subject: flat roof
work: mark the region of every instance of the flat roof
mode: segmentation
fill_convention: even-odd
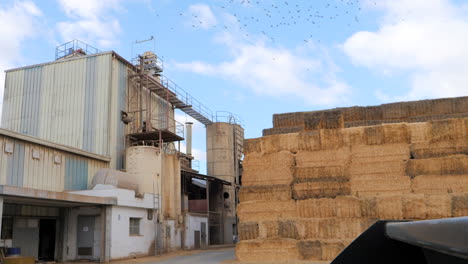
[[[0,195],[4,196],[4,202],[9,203],[23,203],[39,205],[60,206],[69,206],[92,205],[117,205],[117,198],[113,197],[103,197],[82,195],[66,192],[59,192],[35,189],[4,185],[0,185]]]
[[[232,185],[231,183],[224,180],[222,180],[212,176],[209,176],[185,170],[181,170],[182,177],[183,176],[188,176],[194,178],[200,179],[208,181],[212,181],[220,183],[224,185]]]
[[[8,137],[35,144],[63,151],[93,159],[109,162],[111,158],[107,156],[104,156],[92,153],[79,149],[59,144],[48,141],[35,137],[23,134],[9,130],[0,128],[0,135]]]

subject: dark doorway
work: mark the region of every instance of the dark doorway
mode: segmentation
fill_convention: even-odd
[[[39,260],[51,261],[55,260],[55,255],[56,223],[56,219],[40,219],[39,228],[39,249],[38,256]]]

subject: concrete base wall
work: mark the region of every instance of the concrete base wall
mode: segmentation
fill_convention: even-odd
[[[184,248],[187,249],[195,249],[195,231],[200,231],[200,235],[201,233],[201,224],[204,223],[206,224],[206,231],[207,235],[206,237],[207,241],[206,242],[208,243],[209,234],[208,227],[208,219],[206,216],[196,215],[186,214],[185,219],[185,237]]]
[[[468,216],[468,118],[456,118],[431,122],[391,124],[341,129],[327,129],[280,135],[266,136],[262,138],[247,140],[244,164],[243,185],[240,192],[240,203],[237,210],[240,221],[239,234],[241,242],[237,246],[236,253],[239,261],[269,261],[273,262],[294,260],[329,261],[335,258],[345,247],[378,219],[416,220]]]

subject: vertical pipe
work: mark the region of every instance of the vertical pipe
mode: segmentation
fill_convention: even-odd
[[[185,123],[186,125],[186,153],[188,156],[192,156],[192,127],[193,123],[191,122],[187,122]]]

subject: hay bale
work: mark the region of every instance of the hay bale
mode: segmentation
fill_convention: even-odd
[[[350,152],[349,148],[340,148],[342,149],[334,150],[312,151],[299,151],[296,155],[296,163],[297,167],[304,168],[319,167],[340,166],[344,166],[349,163],[350,156]]]
[[[244,142],[244,153],[245,155],[256,152],[262,152],[262,138],[257,138],[253,139],[245,139]]]
[[[299,252],[298,248],[297,241],[293,239],[272,239],[274,240],[254,241],[243,241],[239,242],[236,246],[236,252],[237,260],[241,262],[270,262],[293,261],[302,258],[302,256]]]
[[[455,217],[461,217],[468,216],[468,195],[466,194],[462,194],[464,195],[456,195],[452,196],[452,205],[451,203],[452,211],[452,216]]]
[[[362,199],[361,200],[361,213],[362,217],[374,218],[378,218],[378,215],[377,198],[373,197],[367,197]]]
[[[304,130],[304,127],[302,126],[292,126],[294,127],[275,128],[264,129],[262,133],[263,137],[264,136],[281,135],[293,133],[297,133]]]
[[[427,217],[429,219],[437,219],[450,217],[452,214],[452,210],[451,205],[452,199],[450,195],[426,195],[425,198]]]
[[[348,243],[344,242],[340,242],[336,241],[338,242],[323,242],[321,243],[322,253],[322,260],[325,261],[331,261],[337,257],[349,244],[349,241]]]
[[[351,194],[352,194],[358,197],[373,197],[395,195],[400,195],[407,194],[411,192],[411,180],[408,176],[403,176],[399,173],[395,174],[376,173],[374,174],[352,175],[350,182]]]
[[[304,126],[304,120],[306,112],[297,112],[293,113],[273,114],[273,127],[276,128],[283,128],[299,126]]]
[[[410,134],[407,129],[406,124],[389,124],[385,125],[373,126],[364,128],[364,135],[366,139],[365,143],[368,145],[397,144],[395,143],[410,143]]]
[[[421,194],[433,195],[442,194],[452,194],[468,193],[468,174],[464,175],[430,175],[418,176],[412,179],[412,189],[414,193]]]
[[[361,208],[362,202],[359,198],[354,197],[350,196],[345,196],[347,197],[337,197],[335,200],[337,217],[340,218],[358,218],[362,216]]]
[[[354,239],[358,237],[366,228],[361,218],[343,218],[341,219],[337,219],[338,225],[338,231],[335,238],[342,239]]]
[[[259,236],[259,224],[256,222],[243,222],[239,223],[239,231],[238,229],[239,235],[239,239],[242,240],[250,240],[257,239]]]
[[[296,215],[301,218],[319,218],[334,217],[337,215],[336,208],[335,200],[330,198],[321,198],[323,199],[318,199],[298,200],[296,203],[297,212]]]
[[[347,134],[343,133],[343,129],[322,129],[324,130],[320,130],[320,137],[322,150],[335,149],[337,149],[342,148],[346,146],[348,141],[347,140],[346,135]]]
[[[338,196],[349,195],[351,192],[349,181],[345,178],[327,178],[323,179],[313,179],[314,181],[293,184],[292,191],[293,189],[293,198],[296,200],[302,200],[312,198],[334,198]]]
[[[377,200],[377,206],[378,218],[384,220],[399,220],[403,219],[403,209],[402,200],[401,196],[392,196],[390,197],[378,197]]]
[[[304,241],[299,241],[297,244],[299,250],[300,258],[301,260],[310,261],[318,261],[322,259],[322,249],[320,241],[312,240],[302,240]]]
[[[425,122],[423,123],[409,123],[407,124],[407,128],[409,132],[410,142],[412,143],[427,142],[430,138],[431,131],[431,127],[430,123]]]
[[[293,152],[297,152],[298,148],[299,141],[298,140],[299,134],[297,133],[293,133],[291,134],[287,134],[268,136],[262,138],[262,147],[263,153],[269,154],[270,153],[275,153],[283,151]]]
[[[374,161],[370,162],[353,162],[349,169],[350,178],[352,179],[357,176],[368,175],[375,175],[379,174],[390,175],[398,175],[402,176],[405,175],[405,169],[406,165],[405,161],[401,160],[395,161],[384,161],[378,162]]]
[[[311,179],[328,178],[347,178],[346,173],[346,166],[324,166],[322,167],[295,167],[293,173],[294,181],[295,183],[306,182]]]
[[[427,213],[426,206],[425,197],[422,193],[418,195],[406,195],[402,197],[403,213],[403,217],[404,219],[415,220],[420,220],[427,219]]]
[[[340,224],[339,220],[335,218],[328,218],[324,219],[319,219],[319,237],[322,239],[334,239],[339,238],[340,234],[338,233],[341,231]]]
[[[283,201],[292,199],[292,191],[290,185],[267,185],[265,186],[245,186],[241,187],[239,194],[239,198],[240,202],[257,201],[268,201],[281,200]]]
[[[443,141],[454,141],[459,140],[466,139],[466,129],[464,119],[451,119],[445,120],[435,121],[431,122],[431,132],[430,141],[431,143]]]
[[[237,207],[237,214],[241,222],[257,222],[265,220],[274,220],[295,218],[297,214],[296,211],[296,204],[294,200],[290,200],[288,201],[262,201],[248,202],[240,203]]]
[[[353,164],[358,163],[380,162],[393,161],[404,161],[410,159],[410,153],[408,144],[389,144],[385,145],[374,146],[370,145],[365,145],[353,146],[351,154],[352,158],[351,160]]]
[[[259,225],[259,238],[262,239],[274,239],[279,238],[279,222],[275,220],[271,221],[262,221]]]
[[[319,237],[319,219],[305,219],[301,221],[300,222],[299,230],[301,238],[302,239],[318,239]]]
[[[382,119],[386,120],[390,120],[394,119],[395,120],[400,120],[402,121],[410,116],[409,115],[408,103],[404,102],[402,103],[394,103],[381,105],[382,111]]]
[[[464,139],[460,139],[453,141],[446,141],[432,142],[432,143],[428,141],[411,144],[411,156],[416,159],[421,159],[434,158],[460,154],[464,155],[468,155],[468,140]]]
[[[453,103],[454,112],[459,113],[468,113],[468,96],[464,97],[462,97],[454,98],[454,105]]]
[[[293,178],[294,157],[292,153],[285,151],[281,151],[281,152],[269,154],[251,153],[245,156],[244,162],[243,181],[243,186],[273,185],[290,184]]]
[[[321,150],[320,131],[304,131],[299,133],[298,134],[298,150],[301,151],[316,151]]]
[[[459,175],[468,174],[468,155],[453,155],[445,157],[424,159],[414,159],[409,161],[406,168],[406,172],[408,176],[414,177],[422,175]]]
[[[300,239],[300,237],[298,229],[297,222],[293,220],[280,220],[278,224],[278,231],[279,237],[283,238]]]

